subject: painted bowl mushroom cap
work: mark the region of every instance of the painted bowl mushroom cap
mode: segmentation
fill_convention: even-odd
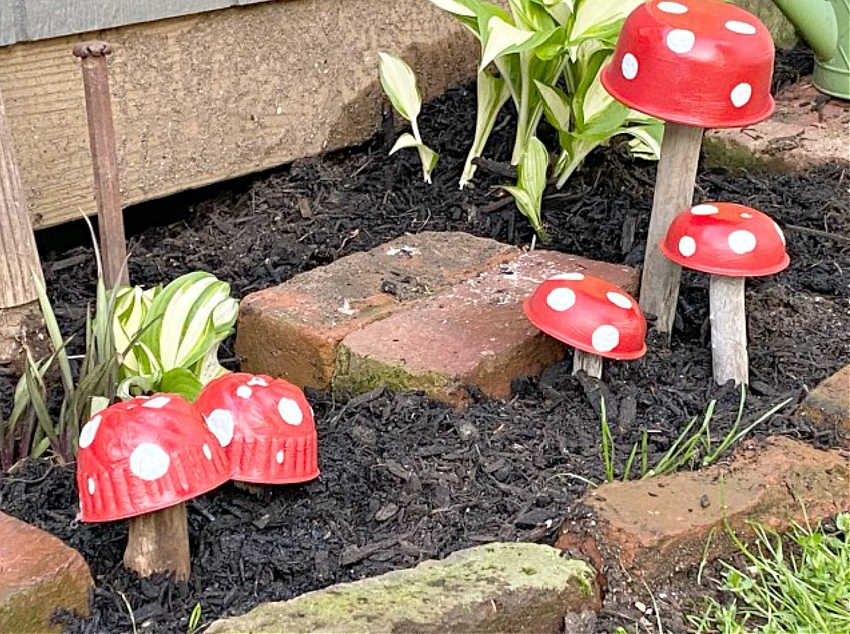
[[[301,389],[282,379],[275,379],[269,376],[244,373],[233,373],[217,378],[206,385],[195,404],[227,454],[231,467],[231,478],[240,481],[273,484],[297,483],[313,479],[319,475],[317,437],[313,411]]]
[[[611,61],[602,74],[602,83],[613,97],[634,109],[667,121],[703,128],[739,127],[756,123],[769,117],[775,108],[770,92],[774,60],[774,45],[769,31],[759,19],[733,4],[715,0],[651,0],[636,8],[626,19]]]
[[[646,322],[636,300],[619,287],[605,280],[575,272],[555,275],[540,284],[531,296],[524,301],[523,308],[528,319],[543,332],[580,350],[604,357],[620,360],[637,359],[646,353]]]
[[[110,406],[97,414],[83,426],[80,434],[77,461],[77,480],[81,511],[80,520],[87,522],[101,522],[119,520],[167,508],[198,496],[224,483],[229,477],[229,463],[223,451],[195,408],[181,396],[170,394],[157,394],[151,397],[139,397]]]
[[[666,257],[686,268],[711,274],[734,277],[746,277],[772,275],[788,267],[790,259],[785,249],[785,237],[777,223],[764,213],[739,204],[715,202],[710,202],[694,206],[680,213],[675,217],[659,247]]]

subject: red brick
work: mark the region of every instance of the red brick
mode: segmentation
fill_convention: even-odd
[[[820,426],[838,430],[839,434],[843,436],[846,442],[850,445],[850,364],[823,381],[814,389],[807,396],[798,408],[797,413],[804,418]]]
[[[50,622],[55,611],[61,608],[87,615],[89,611],[89,591],[93,584],[89,568],[79,553],[48,533],[0,512],[0,632],[57,632],[61,629]]]
[[[637,285],[637,275],[634,269],[547,251],[535,251],[523,255],[514,261],[471,278],[347,336],[340,349],[334,388],[344,391],[364,392],[383,384],[398,390],[422,390],[435,398],[460,407],[469,401],[468,386],[474,386],[493,398],[508,398],[512,380],[520,376],[537,374],[545,367],[563,358],[565,351],[563,344],[539,332],[525,317],[521,304],[540,282],[557,272],[580,271],[605,278],[633,293]]]
[[[785,437],[773,437],[763,445],[752,443],[738,450],[730,463],[694,472],[683,472],[636,481],[608,483],[594,489],[581,501],[589,513],[584,518],[567,520],[556,545],[573,549],[589,535],[593,536],[595,549],[602,553],[608,570],[624,569],[631,574],[657,581],[674,572],[698,566],[712,531],[708,560],[731,555],[735,549],[724,528],[724,518],[741,537],[752,535],[746,521],[756,521],[781,532],[789,528],[792,521],[804,522],[802,507],[812,523],[850,508],[850,486],[847,457],[839,451],[823,451]],[[586,555],[593,556],[593,548]]]
[[[330,383],[339,342],[351,332],[391,314],[407,303],[427,296],[481,271],[518,256],[520,252],[514,247],[460,232],[424,232],[416,235],[407,235],[371,250],[350,255],[331,264],[297,275],[282,285],[248,295],[241,303],[236,346],[245,370],[283,377],[301,386],[327,388]]]

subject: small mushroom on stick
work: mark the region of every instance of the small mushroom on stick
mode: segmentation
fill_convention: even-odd
[[[230,465],[218,442],[195,408],[181,396],[170,394],[157,394],[112,405],[95,415],[81,430],[77,463],[77,480],[80,503],[80,520],[87,522],[105,522],[129,518],[130,523],[124,565],[144,576],[160,571],[173,573],[178,580],[189,578],[190,568],[187,517],[184,502],[219,486],[230,478]]]
[[[716,0],[651,0],[636,8],[625,21],[611,62],[602,72],[602,84],[615,99],[634,109],[656,117],[666,122],[657,175],[641,283],[640,304],[644,312],[656,316],[655,329],[669,335],[674,321],[681,270],[677,264],[666,259],[657,247],[676,213],[691,205],[704,128],[742,128],[768,118],[774,110],[774,101],[770,94],[774,57],[774,45],[768,29],[756,17],[732,4]]]
[[[694,206],[676,216],[659,248],[666,257],[684,267],[710,274],[709,294],[713,371],[716,383],[722,385],[731,379],[737,384],[748,384],[748,362],[744,288],[746,277],[765,276],[779,272],[789,265],[789,257],[785,249],[785,237],[777,223],[764,213],[739,204],[712,202]]]
[[[523,304],[524,312],[531,323],[545,333],[575,348],[573,370],[574,374],[581,370],[590,376],[601,378],[603,357],[621,360],[637,359],[645,354],[646,323],[637,302],[619,287],[605,280],[575,272],[557,274],[544,281]]]

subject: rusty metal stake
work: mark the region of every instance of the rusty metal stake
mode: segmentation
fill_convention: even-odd
[[[126,246],[121,197],[114,125],[113,121],[106,56],[112,52],[110,45],[101,41],[90,41],[74,45],[73,55],[80,58],[85,92],[87,118],[94,177],[94,188],[98,210],[100,243],[103,261],[105,284],[109,289],[118,284],[129,284],[129,275],[124,265],[126,258]]]

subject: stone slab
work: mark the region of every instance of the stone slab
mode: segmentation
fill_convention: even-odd
[[[89,614],[89,592],[93,582],[88,566],[79,553],[48,533],[0,512],[0,632],[7,634],[30,632],[34,633],[59,632],[61,628],[51,623],[51,619],[57,609],[72,610],[85,615]]]
[[[782,90],[776,98],[776,110],[771,118],[758,124],[741,129],[712,130],[706,133],[703,145],[704,167],[719,167],[737,169],[756,168],[782,172],[798,170],[828,163],[850,163],[850,102],[828,98],[813,87],[810,77]]]
[[[385,632],[402,633],[513,633],[526,632],[540,634],[561,632],[567,613],[599,609],[598,589],[593,585],[593,569],[583,562],[563,558],[558,550],[548,546],[525,543],[494,543],[457,552],[440,561],[427,561],[412,569],[392,572],[356,582],[336,585],[283,602],[264,604],[242,616],[216,621],[206,630],[210,634],[276,632],[319,633],[323,634]]]
[[[835,429],[842,435],[850,447],[850,364],[823,381],[814,389],[807,396],[799,406],[797,414],[819,426]]]
[[[565,522],[556,545],[572,552],[582,552],[592,561],[604,561],[606,570],[619,570],[620,565],[630,574],[652,580],[663,579],[674,572],[698,566],[704,554],[709,534],[713,534],[707,554],[709,560],[730,555],[736,550],[724,529],[724,520],[745,539],[752,534],[747,522],[756,521],[781,532],[789,528],[792,521],[804,522],[802,507],[811,523],[850,509],[850,485],[847,453],[818,450],[806,444],[783,437],[772,437],[763,445],[752,443],[738,450],[729,463],[694,472],[684,472],[637,481],[608,483],[592,490],[581,502],[588,512],[583,520],[571,519]]]
[[[565,345],[542,333],[526,319],[521,304],[543,280],[559,272],[578,271],[605,278],[634,294],[639,278],[634,269],[555,252],[539,250],[527,253],[512,261],[457,284],[385,319],[351,333],[342,341],[333,383],[335,390],[360,393],[383,385],[401,391],[423,390],[432,397],[456,406],[468,404],[470,385],[493,398],[509,397],[512,380],[521,376],[535,375],[547,366],[562,359],[565,353]]]
[[[366,252],[356,253],[319,268],[298,275],[281,285],[251,294],[241,300],[236,349],[246,371],[260,372],[284,378],[300,386],[328,388],[331,382],[339,342],[350,333],[395,312],[405,304],[430,295],[470,276],[519,256],[520,251],[514,247],[460,232],[425,232],[404,236]]]

